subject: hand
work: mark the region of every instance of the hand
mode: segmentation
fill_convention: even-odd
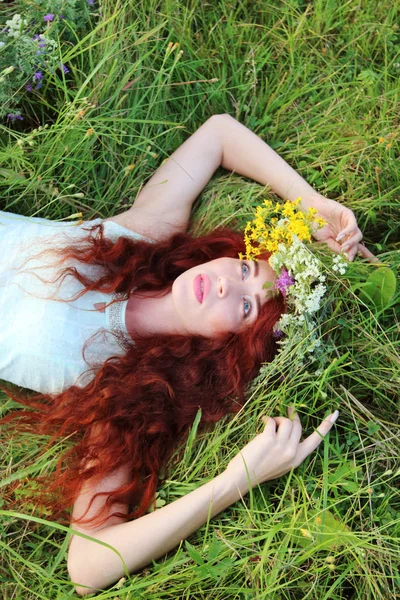
[[[280,477],[292,469],[300,465],[305,458],[318,447],[325,435],[329,432],[337,418],[338,410],[328,416],[308,438],[301,442],[302,428],[298,414],[289,409],[288,413],[290,418],[280,417],[264,417],[265,427],[264,431],[258,435],[239,452],[230,462],[224,474],[229,477],[231,483],[236,484],[242,495],[248,492],[249,488],[266,481]]]
[[[313,207],[317,209],[318,215],[326,221],[327,225],[315,232],[314,237],[317,241],[326,243],[333,251],[339,253],[343,252],[351,262],[358,253],[363,257],[372,260],[376,260],[376,258],[361,242],[363,236],[359,228],[354,214],[350,209],[335,201],[324,197],[320,195],[316,195],[309,199],[305,207]]]

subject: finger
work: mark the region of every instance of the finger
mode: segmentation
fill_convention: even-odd
[[[307,438],[299,445],[299,450],[297,454],[297,461],[299,465],[308,455],[316,449],[330,430],[337,419],[339,413],[336,409],[336,411],[323,420],[316,430]]]
[[[293,427],[293,423],[289,418],[278,416],[280,417],[274,417],[274,422],[278,425],[277,434],[277,439],[281,441],[284,440],[288,440],[290,436]]]
[[[292,430],[290,436],[290,442],[295,444],[297,446],[300,441],[302,434],[302,427],[299,416],[297,412],[296,412],[291,415],[292,423],[293,423],[292,427]]]
[[[343,247],[338,243],[332,239],[327,239],[326,242],[329,248],[338,254],[342,254],[345,258],[351,262],[354,258],[357,252],[356,248],[353,248],[353,249],[346,252],[343,251]]]
[[[353,233],[358,227],[356,219],[353,213],[350,210],[350,214],[348,216],[348,224],[344,229],[340,231],[336,238],[338,242],[342,240],[347,236]]]
[[[341,250],[341,245],[331,238],[330,238],[326,240],[323,240],[323,243],[326,243],[331,250],[338,254],[340,254]]]
[[[276,435],[276,424],[274,419],[268,416],[264,416],[263,415],[262,420],[265,426],[263,433],[269,435],[267,436],[272,436]]]
[[[346,257],[349,262],[353,262],[354,259],[357,254],[357,247],[353,247],[352,249],[348,250],[345,254]]]
[[[343,252],[347,252],[348,250],[352,249],[353,246],[357,246],[359,242],[361,242],[363,236],[361,231],[358,228],[357,231],[342,244],[341,249]]]
[[[378,262],[379,260],[375,255],[366,248],[364,244],[359,243],[357,246],[357,251],[362,257],[367,259],[371,262]]]

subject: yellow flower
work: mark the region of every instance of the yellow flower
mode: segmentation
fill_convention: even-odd
[[[307,530],[302,528],[300,528],[300,531],[303,537],[305,537],[309,539],[313,539],[313,537],[311,533]]]
[[[285,203],[282,209],[282,212],[283,216],[289,218],[294,216],[295,207],[290,203]]]
[[[312,233],[315,226],[319,229],[326,224],[324,220],[316,216],[318,211],[314,208],[310,208],[304,213],[297,209],[302,198],[298,198],[293,202],[285,202],[283,205],[278,202],[274,204],[269,200],[264,200],[262,205],[257,206],[255,212],[253,220],[248,222],[245,228],[244,238],[246,250],[246,258],[251,259],[260,255],[264,250],[273,253],[277,251],[279,244],[290,245],[293,241],[293,236],[297,236],[301,241],[310,242]]]

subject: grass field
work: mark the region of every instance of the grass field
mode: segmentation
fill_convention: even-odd
[[[216,2],[165,0],[40,1],[18,0],[0,4],[0,25],[15,14],[54,14],[54,18],[30,31],[59,39],[47,72],[43,66],[40,82],[21,39],[8,37],[0,48],[0,99],[4,117],[0,122],[0,208],[26,215],[62,219],[82,213],[85,219],[115,214],[131,204],[139,188],[161,161],[213,113],[228,112],[263,138],[320,192],[353,208],[368,247],[398,276],[400,263],[399,140],[400,10],[394,0],[234,1]],[[97,596],[103,599],[356,600],[394,599],[400,595],[400,504],[399,491],[400,285],[393,296],[383,278],[378,281],[382,291],[374,301],[362,294],[361,287],[378,267],[355,261],[340,280],[331,274],[329,298],[321,330],[326,341],[323,366],[298,365],[293,356],[282,355],[265,368],[249,392],[246,408],[232,420],[218,424],[212,433],[192,439],[177,454],[167,478],[160,486],[158,504],[175,500],[220,472],[238,449],[260,430],[260,416],[295,404],[308,432],[322,415],[338,407],[339,422],[319,450],[290,475],[254,490],[243,501],[229,508],[163,559]],[[62,600],[76,597],[68,578],[65,561],[67,545],[64,529],[30,504],[31,476],[54,467],[59,447],[40,454],[45,440],[23,434],[13,439],[1,432],[1,488],[18,480],[19,513],[10,511],[5,492],[0,511],[0,586],[3,600]],[[199,233],[222,223],[242,228],[263,191],[259,185],[220,170],[200,197],[193,218],[193,229]],[[3,394],[5,410],[11,405]],[[272,383],[284,375],[279,386]]]

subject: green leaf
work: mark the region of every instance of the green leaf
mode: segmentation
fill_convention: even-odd
[[[200,566],[204,565],[204,561],[202,557],[198,551],[187,541],[185,541],[185,546],[188,553],[190,557],[196,564]]]
[[[372,436],[373,435],[377,433],[381,428],[381,425],[372,421],[368,421],[367,425],[368,429],[368,434]]]
[[[191,455],[193,444],[196,438],[199,425],[201,420],[202,414],[201,408],[199,408],[197,412],[191,428],[189,432],[188,438],[185,450],[184,456],[184,460],[187,466],[191,463]]]
[[[216,559],[220,552],[224,550],[226,548],[225,547],[224,543],[217,539],[216,535],[214,533],[208,549],[207,556],[208,562],[212,562]]]
[[[357,537],[343,522],[338,519],[329,511],[320,511],[314,510],[309,512],[305,515],[303,511],[299,513],[296,519],[295,528],[293,536],[295,544],[304,548],[315,547],[322,550],[337,548],[341,546],[346,546],[350,543],[357,544]]]
[[[21,173],[18,173],[9,169],[1,168],[0,169],[0,176],[7,180],[13,181],[14,180],[18,181],[25,180],[25,176]]]
[[[396,291],[396,277],[392,270],[386,267],[382,267],[371,273],[367,280],[360,288],[360,299],[368,305],[380,309],[385,308],[391,301]]]

